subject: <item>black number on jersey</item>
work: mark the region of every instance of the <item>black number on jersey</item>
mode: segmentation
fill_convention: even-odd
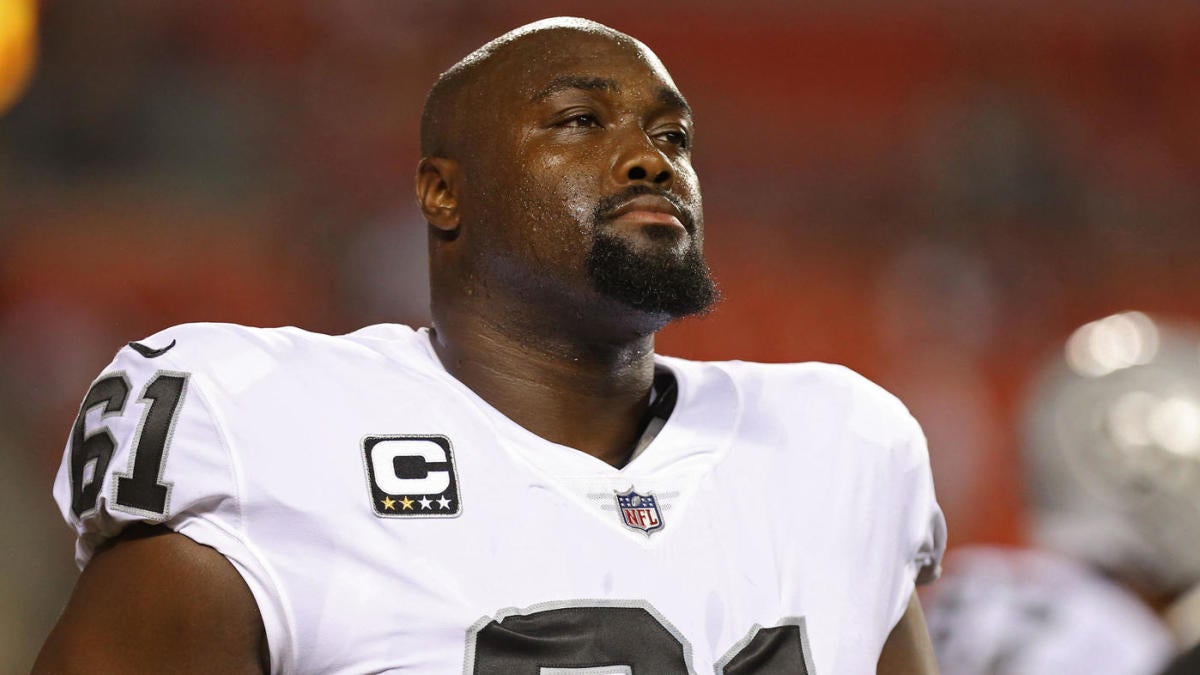
[[[187,383],[187,374],[158,371],[147,385],[138,401],[148,403],[131,450],[128,473],[117,475],[114,502],[117,506],[158,516],[166,515],[170,485],[161,482],[161,474],[167,449]],[[108,376],[97,381],[86,395],[74,424],[70,441],[70,460],[73,513],[79,518],[97,508],[104,476],[117,444],[110,431],[104,427],[86,436],[86,417],[89,411],[103,405],[101,419],[124,413],[130,389],[130,384],[123,373]]]
[[[86,395],[72,429],[70,441],[70,471],[72,492],[71,507],[76,517],[82,517],[85,513],[95,509],[99,495],[99,490],[116,444],[111,432],[105,428],[85,437],[85,417],[90,410],[103,405],[101,419],[121,413],[125,407],[130,387],[124,374],[115,374],[97,380]]]
[[[691,646],[680,633],[647,604],[630,602],[617,605],[560,606],[522,614],[513,614],[498,620],[483,619],[469,631],[467,653],[468,665],[474,675],[677,675],[692,675]],[[787,624],[770,628],[756,627],[714,666],[716,675],[812,675],[813,671],[802,619],[798,624]]]
[[[716,664],[715,670],[718,675],[772,675],[781,674],[810,675],[814,674],[804,621],[800,619],[795,623],[787,623],[777,626],[766,628],[757,625],[751,630],[749,635]]]
[[[166,451],[187,383],[187,375],[175,374],[166,374],[160,371],[148,384],[139,400],[149,403],[141,422],[141,429],[131,453],[129,474],[117,474],[115,500],[117,504],[133,509],[161,515],[166,514],[169,486],[160,481]]]

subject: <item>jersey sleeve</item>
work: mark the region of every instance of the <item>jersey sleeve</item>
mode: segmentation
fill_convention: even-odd
[[[126,346],[90,386],[72,428],[54,484],[53,493],[66,521],[77,533],[76,562],[82,570],[101,545],[135,524],[163,525],[223,554],[238,570],[255,597],[266,628],[274,667],[281,663],[274,637],[287,634],[286,614],[271,573],[244,532],[238,465],[215,414],[203,392],[204,377],[170,360],[171,353],[150,358]],[[149,338],[146,343],[169,342],[169,338]]]
[[[924,434],[916,420],[905,414],[905,434],[898,440],[897,457],[901,461],[897,511],[900,517],[902,556],[905,562],[904,573],[892,606],[892,626],[898,620],[906,608],[915,585],[930,583],[939,577],[947,536],[946,521],[935,496],[927,444]]]
[[[851,479],[861,507],[855,511],[868,564],[863,567],[859,582],[864,591],[864,618],[880,647],[902,617],[918,584],[927,583],[937,578],[946,543],[945,519],[936,499],[927,442],[919,424],[900,400],[879,386],[856,374],[849,379],[854,392],[850,421],[861,450],[861,462],[851,468],[859,477]]]
[[[917,422],[912,420],[913,433],[908,442],[915,461],[914,507],[910,524],[913,529],[911,542],[917,547],[912,561],[915,568],[915,583],[921,585],[935,581],[941,575],[941,565],[947,542],[947,528],[945,518],[935,495],[926,439]]]

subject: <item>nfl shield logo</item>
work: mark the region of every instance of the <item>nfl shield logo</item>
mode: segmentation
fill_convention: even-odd
[[[632,529],[638,530],[648,535],[665,527],[658,506],[657,501],[653,493],[639,494],[631,487],[629,491],[615,495],[619,512],[624,525]]]

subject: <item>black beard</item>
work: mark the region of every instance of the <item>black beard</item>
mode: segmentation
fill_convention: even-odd
[[[595,289],[604,295],[638,310],[678,318],[705,313],[717,302],[719,293],[708,266],[693,238],[682,257],[670,251],[637,252],[621,239],[597,228],[593,245],[586,258],[587,271]]]

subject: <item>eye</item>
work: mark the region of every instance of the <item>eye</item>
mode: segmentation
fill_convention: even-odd
[[[558,126],[573,127],[600,127],[600,122],[596,115],[589,113],[579,113],[571,116],[562,121]]]
[[[688,149],[691,145],[691,140],[686,132],[679,130],[670,130],[660,134],[660,137],[669,143],[683,149]]]

